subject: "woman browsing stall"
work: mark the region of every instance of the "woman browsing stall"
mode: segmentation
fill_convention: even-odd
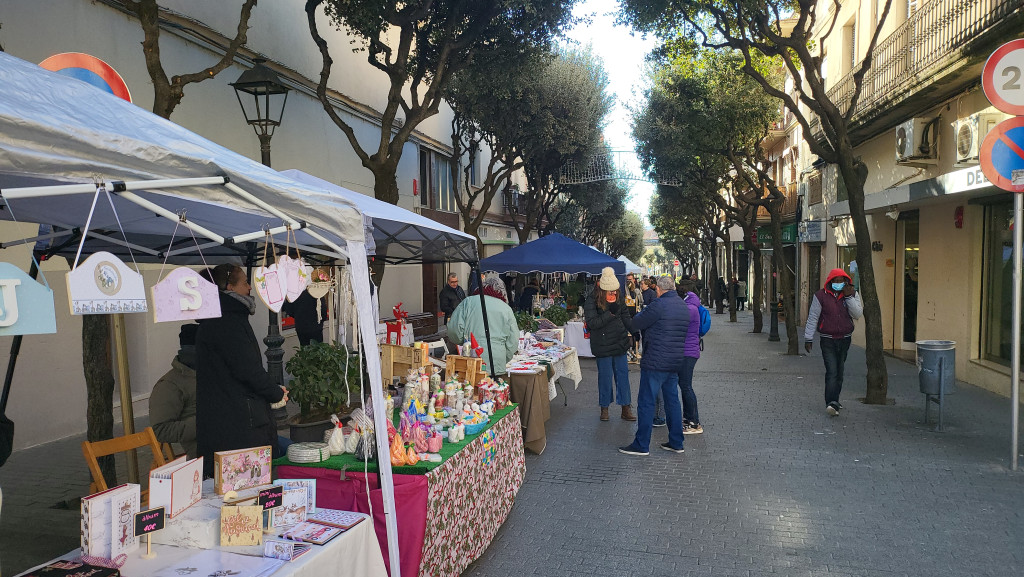
[[[448,325],[449,338],[455,342],[460,343],[469,339],[470,334],[475,335],[483,351],[480,356],[485,364],[492,362],[487,349],[493,352],[493,365],[488,372],[495,375],[506,373],[506,364],[518,350],[519,338],[519,329],[513,311],[507,303],[507,296],[504,284],[498,277],[488,277],[483,282],[483,293],[486,300],[487,317],[490,339],[489,344],[485,336],[483,317],[478,289],[474,291],[474,295],[463,300],[453,312]]]
[[[621,407],[621,419],[634,422],[637,418],[632,411],[627,354],[630,347],[630,336],[632,325],[619,282],[611,267],[605,267],[593,292],[587,299],[584,308],[585,320],[590,333],[591,350],[597,362],[598,373],[599,402],[601,407],[600,420],[609,421],[609,406],[613,400],[612,389],[613,379],[615,384],[615,400]]]

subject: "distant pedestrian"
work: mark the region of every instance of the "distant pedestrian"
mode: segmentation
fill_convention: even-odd
[[[812,298],[805,328],[805,349],[808,353],[812,352],[814,332],[820,333],[820,344],[825,367],[825,394],[826,410],[829,415],[836,416],[843,407],[839,400],[844,378],[844,367],[851,341],[851,336],[854,330],[854,320],[860,318],[863,311],[863,305],[853,286],[851,277],[841,269],[837,268],[830,272],[823,288],[817,291]]]
[[[723,277],[719,277],[715,285],[714,293],[714,298],[716,306],[716,314],[723,314],[725,305],[728,299],[728,288]]]
[[[656,285],[657,299],[634,318],[635,327],[646,332],[648,339],[644,356],[641,361],[641,376],[638,397],[638,428],[632,443],[618,449],[623,453],[633,455],[648,455],[653,423],[656,394],[660,391],[663,396],[669,433],[668,442],[660,444],[663,449],[679,453],[684,452],[683,442],[682,417],[677,389],[679,381],[678,375],[685,362],[684,354],[687,334],[691,323],[691,315],[688,307],[676,292],[673,280],[668,276],[658,278]]]
[[[654,278],[646,278],[641,281],[641,286],[644,306],[648,305],[654,301],[657,297]]]
[[[743,280],[739,280],[737,284],[737,310],[741,311],[745,310],[745,304],[747,300],[747,283]]]
[[[613,379],[615,386],[615,400],[621,407],[621,419],[634,422],[638,418],[632,413],[627,353],[629,349],[632,324],[625,303],[619,281],[611,267],[605,267],[593,291],[584,304],[584,316],[590,335],[591,350],[597,362],[600,412],[600,420],[609,421],[609,407],[613,399]]]
[[[625,295],[625,302],[627,310],[631,318],[635,316],[642,307],[645,301],[641,290],[634,275],[631,273],[627,275],[627,285]],[[628,361],[635,364],[638,363],[641,355],[641,335],[637,330],[631,333],[630,351],[627,354]]]
[[[439,307],[445,318],[444,321],[447,324],[453,312],[466,297],[466,293],[459,284],[458,274],[454,273],[450,273],[447,278],[447,284],[442,289],[439,294]]]

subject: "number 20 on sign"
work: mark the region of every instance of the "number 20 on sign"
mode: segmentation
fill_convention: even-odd
[[[1024,115],[1024,39],[1019,39],[1007,43],[998,48],[986,61],[982,77],[982,83],[985,94],[994,107],[1006,113],[1016,115]]]

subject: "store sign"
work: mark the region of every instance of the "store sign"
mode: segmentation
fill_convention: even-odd
[[[0,262],[0,336],[7,336],[31,334],[56,334],[55,308],[52,290],[37,282],[19,268],[10,263]]]
[[[782,226],[782,242],[785,244],[794,244],[797,240],[797,223],[793,223]],[[773,239],[770,226],[763,226],[758,228],[757,233],[757,239],[759,244],[766,245],[770,244]]]
[[[143,279],[140,274],[128,268],[119,258],[108,252],[102,251],[92,255],[66,275],[71,315],[131,313],[147,312],[148,308]]]
[[[825,221],[821,220],[812,220],[799,222],[798,231],[798,240],[802,243],[810,243],[825,242]]]
[[[936,183],[945,194],[954,194],[989,187],[993,185],[986,176],[983,169],[979,166],[962,169],[941,175],[935,178]]]
[[[195,271],[186,267],[174,268],[166,277],[151,288],[154,318],[155,322],[174,322],[221,317],[221,311],[217,286],[203,278]]]

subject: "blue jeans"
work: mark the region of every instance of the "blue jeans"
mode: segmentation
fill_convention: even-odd
[[[615,385],[615,402],[620,405],[627,406],[631,404],[631,397],[627,356],[623,354],[618,356],[596,358],[598,373],[599,403],[601,407],[608,407],[612,402],[612,382],[614,377]]]
[[[844,376],[844,367],[851,342],[851,337],[837,338],[821,337],[819,340],[825,367],[825,399],[826,405],[832,402],[838,402],[842,388]]]
[[[669,445],[674,448],[683,448],[682,416],[678,396],[676,392],[678,384],[678,376],[677,372],[655,371],[641,369],[640,385],[638,395],[638,428],[633,442],[634,446],[648,452],[653,427],[654,409],[656,394],[660,391],[665,401],[666,415],[669,432]]]
[[[682,369],[677,373],[679,381],[679,388],[682,394],[682,411],[684,420],[690,423],[700,424],[697,401],[693,387],[693,375],[696,363],[698,359],[690,357],[684,357],[684,364]],[[655,418],[665,419],[664,405],[661,393],[659,392],[656,399],[655,408]]]

